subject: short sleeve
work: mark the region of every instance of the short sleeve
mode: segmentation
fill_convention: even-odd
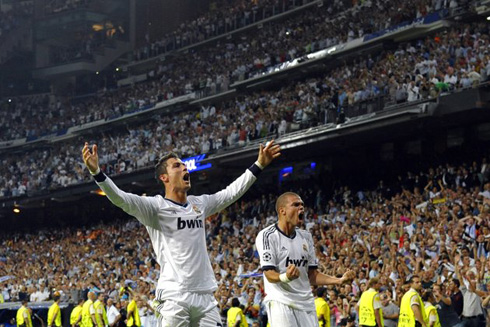
[[[419,303],[417,295],[413,295],[410,300],[410,304],[411,306],[414,305],[420,306],[420,303]]]
[[[317,268],[318,266],[318,260],[316,256],[315,249],[315,248],[312,237],[310,233],[307,234],[308,252],[308,262],[309,268]]]
[[[257,251],[259,255],[260,263],[262,269],[275,269],[278,265],[276,252],[275,250],[273,237],[270,229],[262,230],[258,235],[256,239],[256,245]]]
[[[380,297],[379,293],[376,293],[375,297],[374,295],[373,303],[373,307],[375,310],[378,309],[382,308],[382,305],[380,301]]]
[[[429,321],[430,323],[438,321],[437,320],[437,314],[435,310],[431,310],[429,314]]]

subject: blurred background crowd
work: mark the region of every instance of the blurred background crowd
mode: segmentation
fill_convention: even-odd
[[[171,114],[158,112],[149,119],[134,120],[116,128],[97,132],[89,131],[63,141],[0,152],[0,199],[17,199],[93,182],[81,159],[81,145],[86,141],[98,144],[103,172],[119,178],[152,167],[161,154],[173,150],[185,158],[200,154],[217,154],[244,148],[259,140],[282,137],[321,126],[336,126],[384,107],[413,104],[487,86],[490,75],[489,22],[454,19],[448,25],[424,36],[395,42],[372,54],[360,54],[307,75],[288,79],[269,87],[257,88],[229,97],[219,98],[236,84],[284,69],[292,62],[309,60],[307,56],[329,48],[341,47],[356,40],[432,14],[444,16],[469,6],[471,1],[441,0],[394,1],[374,0],[330,0],[299,10],[315,1],[217,1],[206,13],[180,24],[178,28],[155,39],[146,34],[141,45],[131,50],[129,65],[148,64],[143,82],[118,87],[98,86],[97,92],[83,95],[52,93],[6,97],[0,103],[0,140],[6,143],[24,138],[27,142],[63,135],[70,129],[123,119],[188,95],[198,99],[216,96],[220,99],[206,101]],[[441,326],[456,326],[461,318],[480,317],[490,325],[487,315],[490,301],[490,173],[488,149],[480,149],[471,159],[454,157],[441,163],[426,162],[425,168],[409,163],[399,175],[395,168],[374,186],[364,181],[338,180],[328,185],[311,178],[280,187],[300,194],[307,208],[304,228],[312,232],[322,272],[339,277],[348,269],[356,271],[356,279],[344,285],[311,290],[328,301],[330,326],[358,326],[358,300],[371,279],[378,278],[386,327],[396,327],[401,298],[408,288],[407,281],[414,276],[421,277],[423,297],[439,305]],[[48,227],[34,232],[0,233],[0,304],[27,300],[30,306],[53,299],[53,294],[60,294],[61,302],[74,306],[93,292],[110,308],[114,305],[123,317],[110,326],[127,326],[125,315],[132,300],[136,302],[143,327],[157,326],[152,306],[160,270],[143,225],[119,213],[109,212],[113,220],[79,226]],[[258,231],[276,221],[274,205],[278,190],[254,192],[217,215],[206,219],[208,253],[219,287],[215,293],[224,322],[232,299],[237,297],[251,327],[266,327],[262,274],[254,242]],[[101,40],[82,36],[82,41],[52,55],[52,63],[61,64],[94,57],[97,50],[115,35],[104,30]],[[0,42],[4,42],[35,13],[33,4],[21,2],[8,10],[0,10]],[[41,11],[48,16],[93,7],[94,1],[48,1]],[[210,43],[206,42],[231,32],[238,34]],[[280,14],[289,15],[282,21],[271,19]],[[260,22],[260,28],[246,29]]]
[[[485,157],[478,162],[449,163],[424,171],[397,176],[389,184],[381,181],[375,189],[351,189],[347,184],[337,188],[332,197],[326,197],[319,186],[310,181],[295,185],[294,191],[301,195],[306,205],[305,227],[313,234],[321,272],[340,277],[348,268],[356,271],[356,278],[350,283],[340,286],[330,286],[325,293],[330,308],[331,326],[340,326],[357,317],[356,305],[369,280],[375,277],[379,278],[384,306],[399,306],[401,298],[407,290],[406,281],[413,275],[421,276],[423,290],[452,297],[456,312],[461,316],[463,305],[482,306],[486,313],[490,297],[490,224],[490,168]],[[49,300],[54,291],[60,291],[62,301],[76,303],[91,290],[101,294],[117,303],[127,300],[128,294],[137,295],[141,316],[152,315],[151,305],[160,271],[143,226],[133,218],[80,229],[73,228],[45,230],[30,234],[4,235],[1,240],[0,275],[9,275],[13,278],[2,283],[3,301],[18,301],[26,298],[32,302]],[[258,231],[276,221],[274,207],[276,194],[256,194],[257,198],[239,201],[221,213],[207,219],[207,239],[209,255],[219,287],[216,294],[224,318],[232,298],[237,297],[243,306],[248,322],[264,326],[265,312],[262,302],[264,295],[262,276],[254,243]],[[458,288],[473,282],[475,288],[465,287],[473,292],[479,291],[478,301],[465,304]]]

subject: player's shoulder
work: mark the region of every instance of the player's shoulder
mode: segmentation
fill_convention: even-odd
[[[261,244],[261,247],[265,250],[270,250],[271,248],[271,241],[274,245],[275,241],[272,239],[277,238],[277,227],[275,224],[267,227],[261,230],[258,234],[258,235],[256,239],[256,243],[257,245]]]
[[[260,231],[259,232],[257,236],[257,240],[268,240],[274,237],[277,233],[277,226],[274,224],[264,228]]]
[[[275,233],[277,231],[277,227],[276,224],[272,224],[272,225],[266,227],[262,229],[259,233],[259,235],[269,235]]]

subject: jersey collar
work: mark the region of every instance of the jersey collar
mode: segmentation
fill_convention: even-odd
[[[287,235],[279,228],[277,222],[275,225],[277,230],[283,235],[288,238],[290,239],[294,239],[297,233],[296,232],[295,230],[294,233],[290,236]]]
[[[172,200],[167,198],[164,198],[164,199],[173,203],[174,204],[185,208],[186,206],[187,208],[188,203],[189,202],[187,202],[183,204]]]

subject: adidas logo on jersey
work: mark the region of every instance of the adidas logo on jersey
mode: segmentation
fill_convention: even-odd
[[[306,266],[308,262],[304,256],[302,256],[301,259],[291,259],[288,257],[287,256],[285,265],[287,268],[290,264],[294,264],[297,267]]]
[[[203,221],[198,219],[191,219],[187,220],[183,219],[180,217],[178,217],[177,222],[177,229],[180,230],[187,228],[191,229],[192,228],[204,228],[203,223]]]

